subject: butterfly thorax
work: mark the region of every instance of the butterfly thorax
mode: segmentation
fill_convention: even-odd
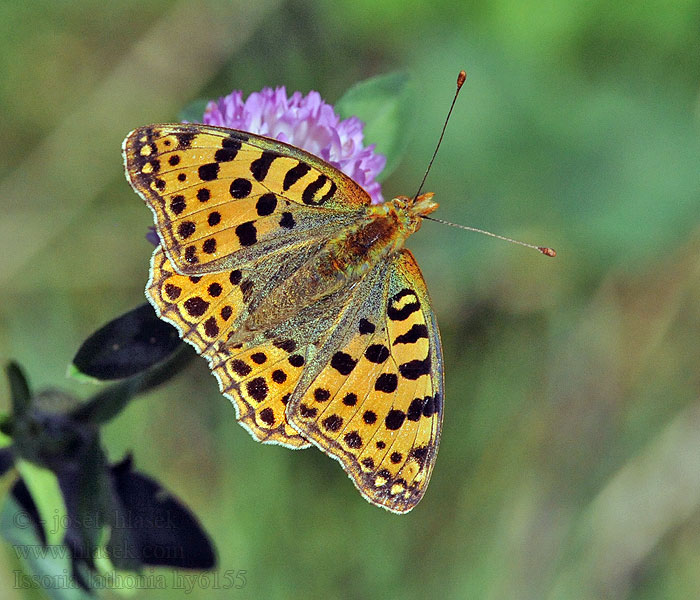
[[[331,239],[290,277],[272,290],[255,308],[229,343],[239,343],[256,334],[288,320],[305,308],[335,293],[346,290],[378,264],[400,250],[409,236],[420,228],[423,216],[432,212],[439,206],[432,199],[433,193],[428,193],[418,197],[415,201],[411,198],[400,196],[386,203],[370,206],[364,215],[337,237]]]
[[[402,248],[407,238],[420,228],[422,221],[421,216],[428,214],[437,208],[437,203],[432,201],[433,194],[426,194],[415,201],[411,198],[400,196],[388,202],[371,206],[366,215],[336,239],[330,240],[326,247],[327,262],[324,266],[328,274],[343,278],[345,282],[361,277],[372,267]]]

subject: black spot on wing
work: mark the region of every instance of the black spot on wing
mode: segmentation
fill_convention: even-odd
[[[248,137],[237,132],[237,137],[230,136],[226,138],[222,139],[221,144],[222,148],[233,149],[239,151],[242,146],[241,141],[247,141]]]
[[[196,248],[190,244],[185,250],[185,259],[187,263],[191,264],[195,264],[200,261],[196,255]]]
[[[261,352],[256,352],[251,355],[251,360],[257,364],[263,364],[267,361],[267,357],[265,353]]]
[[[439,414],[442,410],[441,396],[437,392],[433,398],[433,406],[435,414]]]
[[[420,376],[429,374],[431,370],[431,365],[430,354],[425,359],[421,360],[415,359],[399,365],[399,371],[404,378],[411,380],[417,380]]]
[[[424,399],[423,414],[424,417],[430,417],[434,414],[438,414],[440,409],[440,398],[438,393],[434,397],[428,396]]]
[[[420,308],[420,304],[415,293],[411,290],[406,288],[394,295],[389,301],[387,310],[387,314],[390,319],[394,321],[403,321]],[[399,303],[403,298],[410,295],[413,295],[413,300],[406,303]]]
[[[406,414],[408,420],[414,422],[419,420],[421,416],[423,411],[424,399],[420,398],[414,398],[411,402],[408,409]]]
[[[295,355],[291,355],[288,359],[288,362],[293,366],[298,368],[304,365],[305,361],[304,357],[302,355],[298,354],[293,354]]]
[[[339,415],[333,414],[323,420],[323,425],[325,429],[331,432],[335,432],[339,431],[342,426],[343,420]]]
[[[202,248],[204,252],[208,254],[212,254],[216,252],[216,239],[212,238],[209,238],[203,243]]]
[[[330,397],[330,391],[324,388],[316,388],[314,391],[314,397],[315,401],[319,402],[323,402],[327,401]]]
[[[422,467],[423,466],[428,453],[428,447],[424,446],[419,446],[421,447],[416,447],[412,449],[410,453],[410,457],[414,458],[418,463]]]
[[[279,222],[280,226],[287,229],[292,229],[296,224],[296,223],[291,212],[283,212],[281,218]]]
[[[315,418],[318,412],[315,407],[310,407],[302,402],[299,407],[299,413],[302,418],[306,418],[308,419]]]
[[[219,169],[219,165],[216,161],[212,163],[208,163],[200,166],[198,172],[199,178],[203,181],[210,181],[215,180],[218,176]]]
[[[186,149],[190,147],[191,143],[195,136],[195,132],[180,132],[175,134],[178,141],[178,149],[183,150],[181,149]]]
[[[333,368],[341,374],[347,376],[353,371],[357,363],[349,354],[342,352],[336,352],[331,359],[331,367]]]
[[[237,154],[237,150],[232,148],[221,148],[216,151],[214,158],[217,163],[222,162],[229,162],[234,160]]]
[[[275,211],[277,204],[277,199],[274,193],[266,193],[259,197],[256,203],[256,211],[259,216],[266,216],[271,214]]]
[[[174,301],[181,295],[182,288],[169,283],[165,285],[165,292],[169,299]]]
[[[273,161],[279,156],[278,154],[270,151],[263,151],[261,157],[253,161],[250,166],[251,173],[258,182],[262,182],[265,178]]]
[[[398,378],[396,374],[390,373],[384,373],[379,376],[375,382],[374,390],[386,393],[393,393],[397,388],[398,382]]]
[[[171,210],[175,215],[179,215],[185,210],[186,206],[185,197],[182,195],[176,195],[171,198],[171,202],[170,206]]]
[[[387,360],[390,354],[390,352],[388,348],[382,344],[371,344],[366,350],[364,355],[367,360],[371,362],[376,364],[380,364]]]
[[[297,165],[289,170],[285,175],[283,183],[283,190],[286,191],[311,170],[311,167],[307,164],[301,161]]]
[[[363,415],[363,419],[365,423],[370,425],[375,423],[377,419],[377,414],[373,411],[367,410]]]
[[[184,302],[184,307],[190,316],[194,317],[198,317],[203,315],[209,307],[209,303],[200,297],[196,296],[188,299]]]
[[[302,194],[302,201],[308,205],[318,206],[322,205],[334,195],[336,190],[336,185],[332,180],[330,183],[329,190],[322,196],[317,198],[318,193],[320,192],[329,180],[325,175],[320,174],[316,180],[306,186]]]
[[[206,321],[204,325],[205,333],[209,338],[215,338],[219,333],[219,328],[215,318],[210,316]]]
[[[359,330],[360,334],[369,334],[374,333],[375,329],[375,325],[366,319],[361,317],[359,324]]]
[[[248,393],[255,401],[260,402],[266,398],[269,390],[266,382],[263,377],[257,377],[247,382],[246,387]]]
[[[387,429],[392,430],[396,430],[400,428],[403,424],[406,418],[406,415],[403,411],[395,409],[390,410],[385,419],[385,425]]]
[[[394,341],[394,344],[412,344],[423,338],[428,338],[428,330],[425,324],[414,324],[408,331],[403,334],[397,336]]]
[[[344,440],[347,446],[352,449],[359,449],[362,445],[362,439],[357,431],[353,431],[348,433],[344,436]]]
[[[238,375],[244,377],[251,373],[252,369],[249,365],[242,360],[238,359],[233,359],[229,365],[232,371]]]
[[[191,236],[195,232],[196,228],[195,223],[191,221],[185,221],[180,223],[178,227],[178,236],[182,239],[186,239]]]
[[[229,189],[230,194],[233,198],[238,199],[246,198],[250,194],[252,190],[252,184],[249,179],[241,178],[237,178],[231,182]]]
[[[274,417],[274,412],[271,408],[267,407],[262,410],[259,414],[260,420],[267,425],[270,426],[274,425],[275,420]]]
[[[257,242],[257,231],[253,221],[248,221],[236,226],[235,232],[240,241],[241,246],[251,246]]]

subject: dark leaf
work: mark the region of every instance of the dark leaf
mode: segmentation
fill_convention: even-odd
[[[9,470],[13,467],[14,463],[14,453],[10,447],[0,449],[0,476],[5,474]]]
[[[138,472],[133,471],[130,456],[112,468],[112,474],[114,486],[121,503],[123,514],[117,514],[117,524],[130,529],[135,552],[144,565],[163,566],[193,569],[211,569],[217,564],[213,547],[207,535],[189,510],[155,481]],[[112,554],[123,553],[125,549],[116,547],[111,540],[107,550]]]
[[[24,514],[32,524],[39,539],[44,547],[47,543],[47,538],[38,509],[26,485],[20,477],[12,487],[11,494],[24,512]],[[17,520],[17,524],[23,521]]]
[[[10,390],[13,413],[16,417],[24,414],[30,405],[31,399],[31,393],[28,382],[24,373],[19,365],[15,362],[11,362],[6,365],[6,372],[8,379]]]
[[[108,421],[121,411],[136,394],[146,391],[163,383],[181,371],[196,355],[193,349],[183,343],[176,350],[166,361],[151,369],[139,375],[132,377],[101,391],[72,413],[73,418],[78,421],[100,424]]]
[[[159,319],[150,304],[144,304],[110,322],[94,333],[83,343],[72,362],[78,373],[101,380],[120,379],[141,373],[170,356],[179,345],[178,333],[172,326]]]

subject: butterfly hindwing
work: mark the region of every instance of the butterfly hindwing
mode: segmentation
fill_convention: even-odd
[[[311,361],[309,373],[302,378],[287,407],[287,419],[306,438],[340,462],[361,493],[371,502],[395,512],[406,512],[415,506],[425,491],[434,465],[442,423],[443,370],[440,338],[422,275],[411,253],[404,249],[392,258],[391,263],[377,266],[373,276],[369,274],[355,292],[344,312],[349,319],[350,326],[341,325],[330,334],[316,361]],[[313,363],[321,361],[323,366],[313,368]]]
[[[273,139],[235,130],[195,124],[163,124],[135,129],[125,140],[123,149],[127,178],[153,211],[157,231],[168,256],[178,272],[185,274],[201,274],[228,269],[234,254],[240,254],[243,260],[263,255],[271,248],[290,243],[302,236],[324,236],[329,231],[339,231],[372,203],[364,190],[343,173],[311,154]]]
[[[286,344],[270,341],[258,345],[250,344],[239,347],[226,347],[225,342],[232,323],[239,321],[247,311],[246,296],[251,293],[252,283],[247,285],[249,269],[235,269],[229,272],[191,276],[177,274],[159,246],[152,255],[151,276],[145,293],[160,317],[174,325],[182,337],[207,359],[223,394],[231,399],[236,409],[237,419],[258,441],[279,444],[292,448],[306,448],[310,443],[286,422],[285,405],[302,373],[293,352],[295,345],[291,340]]]

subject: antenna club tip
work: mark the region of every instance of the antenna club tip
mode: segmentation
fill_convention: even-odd
[[[467,76],[465,71],[461,70],[458,75],[457,82],[457,89],[461,88],[465,81]]]
[[[538,250],[543,254],[550,257],[556,257],[556,252],[554,249],[546,247],[537,247]]]

